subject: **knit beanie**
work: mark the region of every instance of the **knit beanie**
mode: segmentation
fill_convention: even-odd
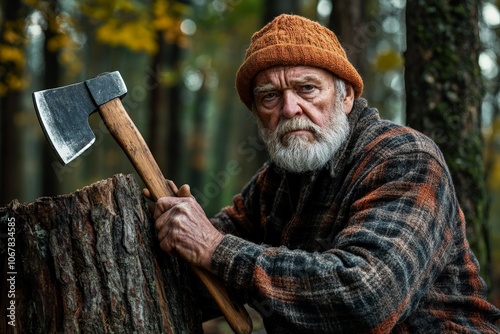
[[[275,66],[309,66],[322,68],[327,70],[351,84],[354,89],[356,99],[361,95],[363,88],[363,80],[352,64],[348,61],[345,51],[340,44],[335,34],[327,28],[317,23],[303,17],[295,15],[282,14],[266,25],[259,31],[253,34],[250,45],[246,52],[245,58],[236,75],[236,88],[243,103],[251,110],[253,95],[252,88],[253,80],[258,73]]]

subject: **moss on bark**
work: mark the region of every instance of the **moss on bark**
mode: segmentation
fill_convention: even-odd
[[[407,121],[409,125],[431,137],[440,147],[450,168],[459,200],[467,220],[469,241],[482,266],[484,277],[489,275],[489,240],[486,216],[487,199],[485,188],[485,170],[482,157],[483,138],[481,132],[480,109],[483,90],[478,59],[480,48],[478,29],[478,0],[454,1],[407,1],[407,43],[405,77],[407,101]]]

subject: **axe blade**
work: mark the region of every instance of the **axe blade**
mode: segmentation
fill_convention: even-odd
[[[102,75],[84,82],[57,88],[40,91],[33,93],[33,101],[40,124],[52,148],[63,165],[67,164],[76,158],[95,142],[95,136],[88,122],[88,118],[100,105],[118,97],[123,97],[127,91],[121,76],[118,71]]]
[[[68,86],[40,91],[33,93],[33,100],[38,118],[44,132],[51,146],[57,155],[61,163],[65,165],[73,160],[94,143],[95,136],[89,125],[88,120],[89,115],[96,110],[97,107],[94,102],[88,91],[83,83],[79,83]]]

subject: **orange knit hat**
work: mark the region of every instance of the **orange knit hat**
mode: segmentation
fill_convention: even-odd
[[[354,67],[348,60],[345,52],[334,33],[325,27],[302,16],[282,14],[266,25],[252,36],[251,44],[246,52],[245,58],[236,75],[236,88],[243,103],[250,109],[252,104],[253,96],[252,88],[253,80],[259,72],[275,66],[311,66],[325,69],[348,82],[353,86],[356,98],[361,95],[363,88],[363,81],[359,74]]]

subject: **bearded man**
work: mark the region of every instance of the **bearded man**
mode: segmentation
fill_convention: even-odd
[[[427,137],[411,129],[380,119],[377,110],[369,107],[366,100],[362,99],[363,82],[332,32],[319,24],[299,16],[281,15],[254,34],[243,63],[237,73],[236,86],[240,98],[255,116],[271,158],[234,199],[233,205],[223,209],[210,220],[193,197],[162,198],[157,202],[154,215],[161,248],[168,252],[174,252],[193,264],[208,269],[262,313],[267,333],[500,333],[494,324],[500,317],[500,311],[485,300],[485,285],[479,274],[478,263],[467,242],[464,216],[460,208],[446,164],[437,146]],[[182,186],[178,195],[189,194],[188,187]]]

